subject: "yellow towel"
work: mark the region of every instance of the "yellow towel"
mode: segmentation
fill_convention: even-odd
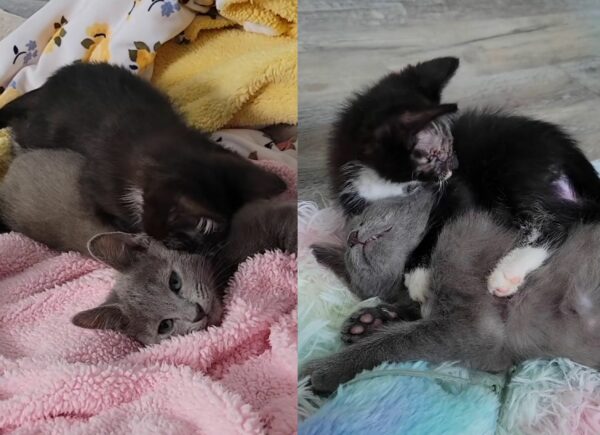
[[[189,44],[180,45],[172,41],[162,46],[156,55],[153,83],[169,95],[171,99],[192,125],[207,131],[213,131],[226,126],[247,127],[259,127],[279,123],[297,124],[297,44],[295,39],[287,37],[272,37],[244,31],[238,28],[225,28],[233,24],[224,19],[216,23],[202,19],[202,22],[195,21],[185,33],[186,38],[191,40]],[[217,30],[205,30],[204,24],[218,25],[224,28]]]
[[[297,36],[297,0],[217,0],[216,4],[220,15],[243,26],[246,30],[255,31],[273,36],[278,35]]]
[[[11,160],[12,148],[10,136],[10,130],[7,128],[0,130],[0,179],[4,176],[10,164]]]

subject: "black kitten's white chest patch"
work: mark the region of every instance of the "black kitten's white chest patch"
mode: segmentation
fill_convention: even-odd
[[[415,188],[422,184],[418,181],[394,182],[386,179],[382,177],[373,169],[356,162],[350,162],[344,166],[343,171],[346,177],[346,181],[340,194],[340,199],[345,209],[350,211],[356,208],[363,208],[367,203],[387,198],[396,197],[403,197],[413,192]]]
[[[359,173],[358,177],[353,180],[355,191],[363,198],[369,201],[373,201],[392,197],[405,196],[412,192],[416,186],[421,183],[417,181],[411,181],[399,183],[390,181],[383,178],[373,169],[364,167]]]

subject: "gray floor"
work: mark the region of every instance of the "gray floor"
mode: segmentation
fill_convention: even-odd
[[[27,18],[31,16],[35,12],[48,2],[48,0],[0,0],[0,9],[12,14],[20,17]]]
[[[558,123],[568,129],[579,141],[586,154],[592,159],[600,157],[600,0],[425,0],[402,1],[320,0],[299,0],[300,38],[299,50],[300,152],[300,198],[320,201],[327,194],[324,156],[330,124],[341,103],[351,93],[388,72],[401,69],[406,64],[439,56],[452,55],[461,58],[461,66],[445,93],[445,101],[458,101],[460,107],[488,105],[497,105]]]

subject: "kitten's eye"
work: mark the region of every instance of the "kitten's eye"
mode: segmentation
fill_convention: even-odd
[[[172,319],[166,319],[161,321],[158,327],[158,333],[159,335],[163,335],[169,333],[173,329],[174,323]]]
[[[182,285],[182,281],[181,278],[177,272],[173,271],[172,271],[169,278],[169,289],[175,293],[178,293],[181,289]]]

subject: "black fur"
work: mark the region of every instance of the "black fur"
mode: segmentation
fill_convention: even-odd
[[[272,197],[285,189],[285,184],[279,177],[265,171],[241,157],[217,145],[200,132],[187,126],[165,96],[144,80],[119,67],[106,64],[92,64],[76,63],[60,69],[42,87],[23,96],[5,106],[0,112],[0,127],[12,126],[16,141],[24,148],[69,148],[84,154],[87,162],[81,181],[84,196],[93,202],[99,214],[122,230],[143,231],[162,240],[170,233],[184,232],[195,227],[201,217],[226,223],[235,211],[250,200]],[[144,202],[141,227],[121,198],[132,184],[142,189]]]
[[[439,232],[448,219],[467,209],[479,208],[488,210],[507,225],[521,229],[524,239],[534,228],[540,235],[535,243],[559,244],[575,222],[600,220],[600,181],[594,169],[569,135],[556,125],[495,110],[472,110],[455,116],[450,120],[454,154],[459,163],[449,180],[441,185],[438,201],[430,217],[430,230],[414,253],[406,270],[427,262]],[[347,205],[365,204],[364,199],[348,200],[344,187],[353,177],[352,171],[343,170],[344,165],[353,162],[372,168],[383,178],[396,182],[405,182],[415,179],[414,153],[417,133],[440,115],[448,112],[451,105],[440,104],[441,91],[458,67],[458,58],[442,58],[415,65],[385,77],[371,88],[353,98],[340,115],[333,132],[329,157],[334,192],[349,215],[360,211],[361,207],[354,208]],[[569,180],[577,199],[570,201],[560,197],[552,183],[562,176]],[[412,126],[407,123],[407,119],[421,121]]]

